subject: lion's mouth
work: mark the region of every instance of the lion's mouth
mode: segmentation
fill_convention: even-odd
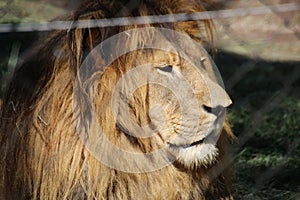
[[[199,145],[203,143],[205,138],[202,139],[197,141],[196,141],[190,144],[189,147],[191,147]]]
[[[191,141],[191,143],[180,144],[172,143],[167,143],[169,144],[171,148],[182,148],[187,149],[192,147],[195,148],[193,147],[198,147],[202,145],[203,143],[204,145],[205,140],[210,138],[213,132],[212,130],[211,132],[210,132],[204,136],[193,141]]]
[[[185,148],[194,147],[202,145],[205,139],[205,137],[201,139],[193,142],[189,144],[175,144],[169,143],[170,147],[173,148],[177,148],[175,149],[180,148]]]

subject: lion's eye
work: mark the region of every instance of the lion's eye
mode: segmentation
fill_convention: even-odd
[[[169,65],[163,65],[165,66],[161,66],[157,67],[157,69],[163,72],[170,73],[173,71],[173,66]]]

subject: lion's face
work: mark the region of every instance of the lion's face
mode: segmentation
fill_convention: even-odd
[[[149,151],[158,150],[165,147],[175,156],[177,161],[189,168],[204,166],[213,162],[218,154],[216,143],[219,137],[223,124],[225,116],[225,108],[232,103],[220,85],[209,78],[209,73],[205,67],[209,67],[211,61],[208,57],[195,67],[192,63],[176,54],[159,50],[155,50],[148,53],[145,51],[133,55],[136,59],[132,64],[131,68],[126,70],[115,88],[115,94],[119,93],[112,98],[118,100],[112,104],[117,105],[116,112],[117,125],[123,132],[123,133],[138,139],[138,141],[152,147]],[[214,100],[215,95],[224,99]],[[123,89],[116,89],[119,87]]]

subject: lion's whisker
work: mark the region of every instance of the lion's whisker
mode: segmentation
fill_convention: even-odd
[[[48,126],[48,123],[39,115],[37,116],[40,121],[46,126]]]

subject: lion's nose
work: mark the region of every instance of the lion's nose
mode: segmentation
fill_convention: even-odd
[[[222,115],[225,111],[226,108],[220,105],[215,107],[210,107],[206,105],[204,105],[202,106],[205,111],[211,114],[213,114],[217,116],[218,117]]]

